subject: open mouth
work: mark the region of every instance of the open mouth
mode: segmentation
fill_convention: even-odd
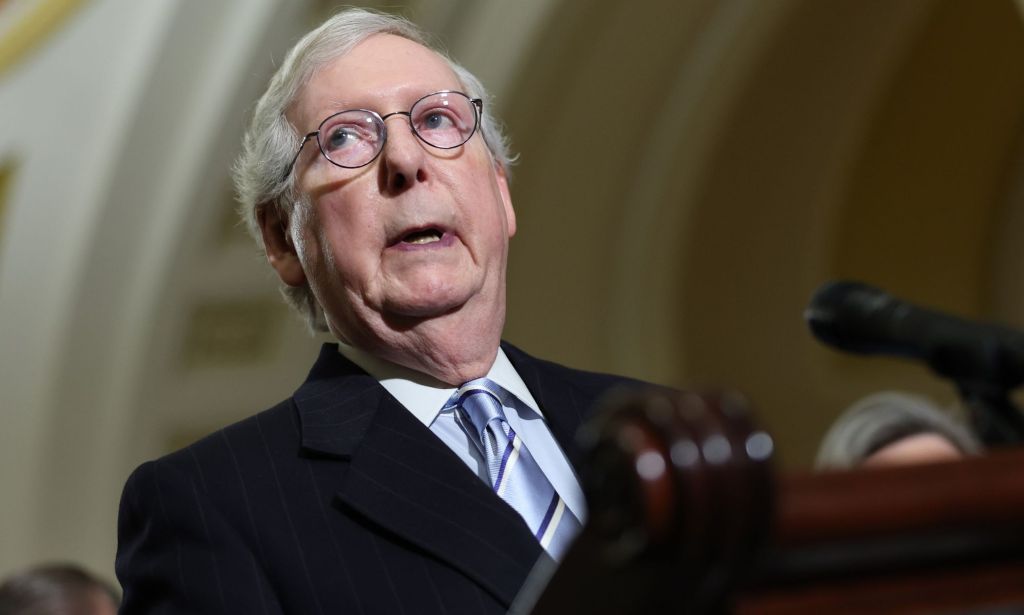
[[[411,232],[405,235],[401,239],[402,243],[414,245],[423,245],[441,241],[444,234],[442,230],[434,228],[428,228]]]

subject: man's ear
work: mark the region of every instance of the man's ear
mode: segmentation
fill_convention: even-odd
[[[285,284],[292,287],[301,286],[306,283],[306,277],[292,240],[288,232],[288,220],[277,204],[269,203],[258,208],[257,216],[268,260],[271,265]]]
[[[508,236],[511,237],[515,235],[516,229],[516,219],[509,188],[507,173],[503,164],[495,163],[496,175],[496,179],[502,200],[507,221]]]

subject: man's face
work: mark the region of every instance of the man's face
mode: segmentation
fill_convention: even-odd
[[[503,171],[497,169],[479,131],[463,146],[450,150],[433,149],[413,135],[406,115],[394,115],[386,120],[387,140],[378,159],[359,169],[342,169],[325,160],[313,142],[305,146],[295,167],[297,189],[312,201],[296,248],[303,271],[337,335],[359,346],[368,333],[376,343],[416,321],[466,310],[483,318],[504,318],[504,291],[508,238],[515,232],[515,219]],[[420,97],[441,90],[463,90],[457,78],[440,56],[416,43],[393,35],[374,35],[321,69],[304,89],[287,115],[302,134],[316,129],[322,120],[336,111],[359,108],[373,110],[382,116],[395,111],[407,111]]]

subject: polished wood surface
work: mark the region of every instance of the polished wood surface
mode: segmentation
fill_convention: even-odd
[[[946,613],[969,612],[1013,605],[1024,612],[1024,451],[1010,449],[956,462],[791,476],[780,480],[774,531],[754,581],[744,589],[738,612],[763,615],[793,613]]]
[[[697,394],[656,391],[612,398],[580,437],[594,470],[583,479],[592,516],[559,569],[541,566],[531,579],[516,612],[540,615],[571,612],[604,613],[737,613],[743,615],[941,614],[1000,615],[1024,612],[1024,449],[1007,449],[959,462],[774,477],[771,467],[771,439],[753,425],[746,401],[735,393]]]

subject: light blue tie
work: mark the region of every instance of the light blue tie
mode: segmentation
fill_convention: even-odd
[[[506,393],[501,386],[485,377],[469,382],[460,387],[448,404],[459,408],[464,418],[462,423],[486,461],[491,484],[496,493],[519,513],[545,550],[558,561],[582,526],[555,490],[519,437],[507,422],[501,399]]]

